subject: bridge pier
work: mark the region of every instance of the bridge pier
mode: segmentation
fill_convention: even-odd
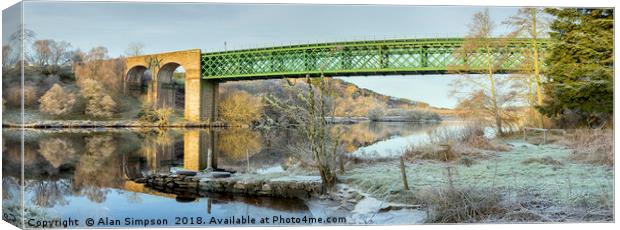
[[[186,120],[197,122],[208,121],[210,124],[217,120],[217,110],[219,98],[219,84],[217,81],[201,80],[199,74],[194,78],[189,78],[190,75],[186,73],[185,88],[185,109],[184,116]]]

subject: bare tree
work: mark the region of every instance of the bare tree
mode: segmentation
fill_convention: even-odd
[[[15,48],[15,50],[19,50],[22,49],[24,61],[30,61],[31,56],[30,53],[31,53],[29,48],[30,47],[25,44],[30,44],[32,40],[36,37],[36,35],[33,30],[28,29],[22,24],[21,26],[20,24],[20,29],[12,33],[9,38],[10,42],[10,46]],[[15,57],[17,61],[21,61],[23,57],[18,54]]]
[[[502,135],[503,131],[502,126],[502,110],[500,98],[498,90],[498,81],[502,81],[505,79],[498,79],[495,74],[506,61],[510,52],[496,52],[500,49],[505,48],[508,42],[508,37],[500,38],[493,37],[493,33],[495,28],[495,24],[490,18],[488,8],[483,11],[475,14],[472,22],[469,26],[469,33],[465,38],[463,45],[454,54],[458,60],[464,60],[462,64],[453,68],[457,73],[461,73],[474,70],[483,74],[485,78],[463,74],[463,77],[455,82],[455,88],[459,89],[480,89],[483,91],[474,91],[474,93],[481,92],[488,95],[488,99],[490,103],[489,108],[494,119],[496,128],[498,134]],[[462,92],[452,92],[456,94]]]
[[[71,44],[65,41],[54,41],[52,40],[50,44],[50,49],[51,53],[50,58],[50,64],[55,66],[59,66],[63,65],[67,63],[71,60],[71,55],[72,55],[69,49],[71,46]]]
[[[536,85],[535,91],[536,105],[541,106],[543,102],[543,95],[541,71],[539,47],[540,42],[539,38],[543,36],[547,31],[549,20],[543,16],[544,14],[543,9],[535,8],[520,8],[517,14],[504,21],[504,24],[510,25],[515,29],[512,33],[516,36],[528,38],[531,44],[531,50],[526,57],[527,59],[523,64],[524,70],[521,74],[527,78],[529,78],[528,81],[533,81]],[[540,114],[539,127],[543,126],[542,114]],[[533,110],[533,104],[530,104],[530,110]]]
[[[298,93],[297,102],[284,102],[272,96],[266,97],[266,100],[269,105],[285,114],[295,125],[302,134],[306,140],[292,152],[298,153],[297,159],[303,161],[306,154],[311,156],[311,162],[302,162],[318,169],[324,187],[324,191],[333,187],[336,182],[336,163],[341,150],[340,135],[338,132],[334,133],[330,128],[328,120],[332,115],[333,111],[330,107],[330,87],[326,78],[321,74],[320,78],[311,78],[306,75],[306,91]]]
[[[4,45],[2,48],[2,63],[3,71],[7,71],[8,68],[14,65],[16,61],[14,58],[13,50],[11,46],[9,45]]]
[[[144,54],[143,50],[145,45],[139,42],[130,42],[125,52],[126,55],[129,56],[138,56]]]
[[[36,40],[33,44],[33,52],[32,57],[31,57],[35,65],[42,67],[45,66],[49,65],[49,61],[52,55],[52,52],[50,46],[51,40]]]

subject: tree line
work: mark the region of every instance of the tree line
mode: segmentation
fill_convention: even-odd
[[[467,57],[473,55],[480,55],[486,64],[483,75],[464,75],[452,83],[455,89],[451,93],[459,98],[459,104],[456,109],[457,113],[465,117],[476,117],[494,126],[498,134],[524,126],[573,128],[580,127],[611,127],[613,110],[613,9],[557,8],[522,8],[513,16],[501,23],[513,29],[510,33],[497,36],[497,24],[491,19],[488,9],[475,14],[469,26],[469,32],[462,47],[453,54],[458,57]],[[530,44],[531,49],[524,50],[521,71],[507,76],[498,74],[496,70],[507,62],[509,53],[492,53],[490,48],[505,46],[510,38],[526,38]],[[547,38],[552,41],[546,49],[541,49],[541,38]]]

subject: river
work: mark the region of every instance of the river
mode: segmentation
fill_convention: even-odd
[[[16,129],[3,129],[3,208],[18,205],[21,197],[20,186],[21,162],[23,158],[24,202],[32,211],[42,216],[80,219],[106,217],[114,219],[135,218],[167,218],[169,225],[176,225],[175,217],[227,218],[234,215],[301,217],[317,217],[324,214],[321,207],[300,199],[279,199],[256,197],[244,197],[228,195],[213,195],[206,197],[184,197],[158,192],[128,180],[154,173],[168,173],[172,169],[182,168],[196,170],[212,167],[239,172],[260,174],[278,172],[283,173],[297,162],[288,155],[292,147],[305,140],[297,131],[289,129],[241,129],[177,129],[155,130],[117,129],[65,129],[27,130],[23,133],[24,141],[23,157],[20,151],[21,132]],[[382,122],[363,122],[349,125],[336,125],[332,128],[342,131],[343,150],[350,154],[366,157],[377,157],[396,156],[409,145],[428,142],[428,132],[441,128],[455,129],[463,125],[459,122],[445,122],[433,124]]]

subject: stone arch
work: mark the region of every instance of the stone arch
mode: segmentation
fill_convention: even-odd
[[[168,62],[162,65],[161,65],[157,74],[157,81],[160,88],[158,96],[158,103],[161,107],[165,107],[174,109],[181,108],[181,111],[184,107],[184,86],[176,82],[173,77],[176,70],[180,67],[184,69],[182,65],[176,62]]]
[[[153,104],[157,104],[160,85],[159,78],[160,76],[165,83],[168,70],[173,68],[175,64],[170,63],[174,63],[183,67],[185,71],[184,96],[184,116],[186,120],[196,122],[209,121],[213,121],[217,115],[217,95],[218,83],[214,81],[201,80],[201,54],[200,49],[193,49],[191,50],[179,51],[155,54],[148,55],[132,56],[125,59],[126,65],[130,70],[137,66],[149,67],[153,77],[148,83],[147,96],[145,100]],[[157,64],[153,68],[153,63]],[[158,74],[162,72],[161,76]]]
[[[128,68],[123,80],[123,89],[124,95],[129,96],[136,98],[140,100],[144,100],[148,97],[147,92],[148,88],[148,84],[151,78],[151,72],[146,66],[142,65],[135,65]]]
[[[137,65],[128,69],[128,70],[125,76],[126,76],[125,81],[128,88],[137,87],[141,87],[146,86],[146,84],[150,79],[151,75],[149,69],[145,66],[141,65]]]

